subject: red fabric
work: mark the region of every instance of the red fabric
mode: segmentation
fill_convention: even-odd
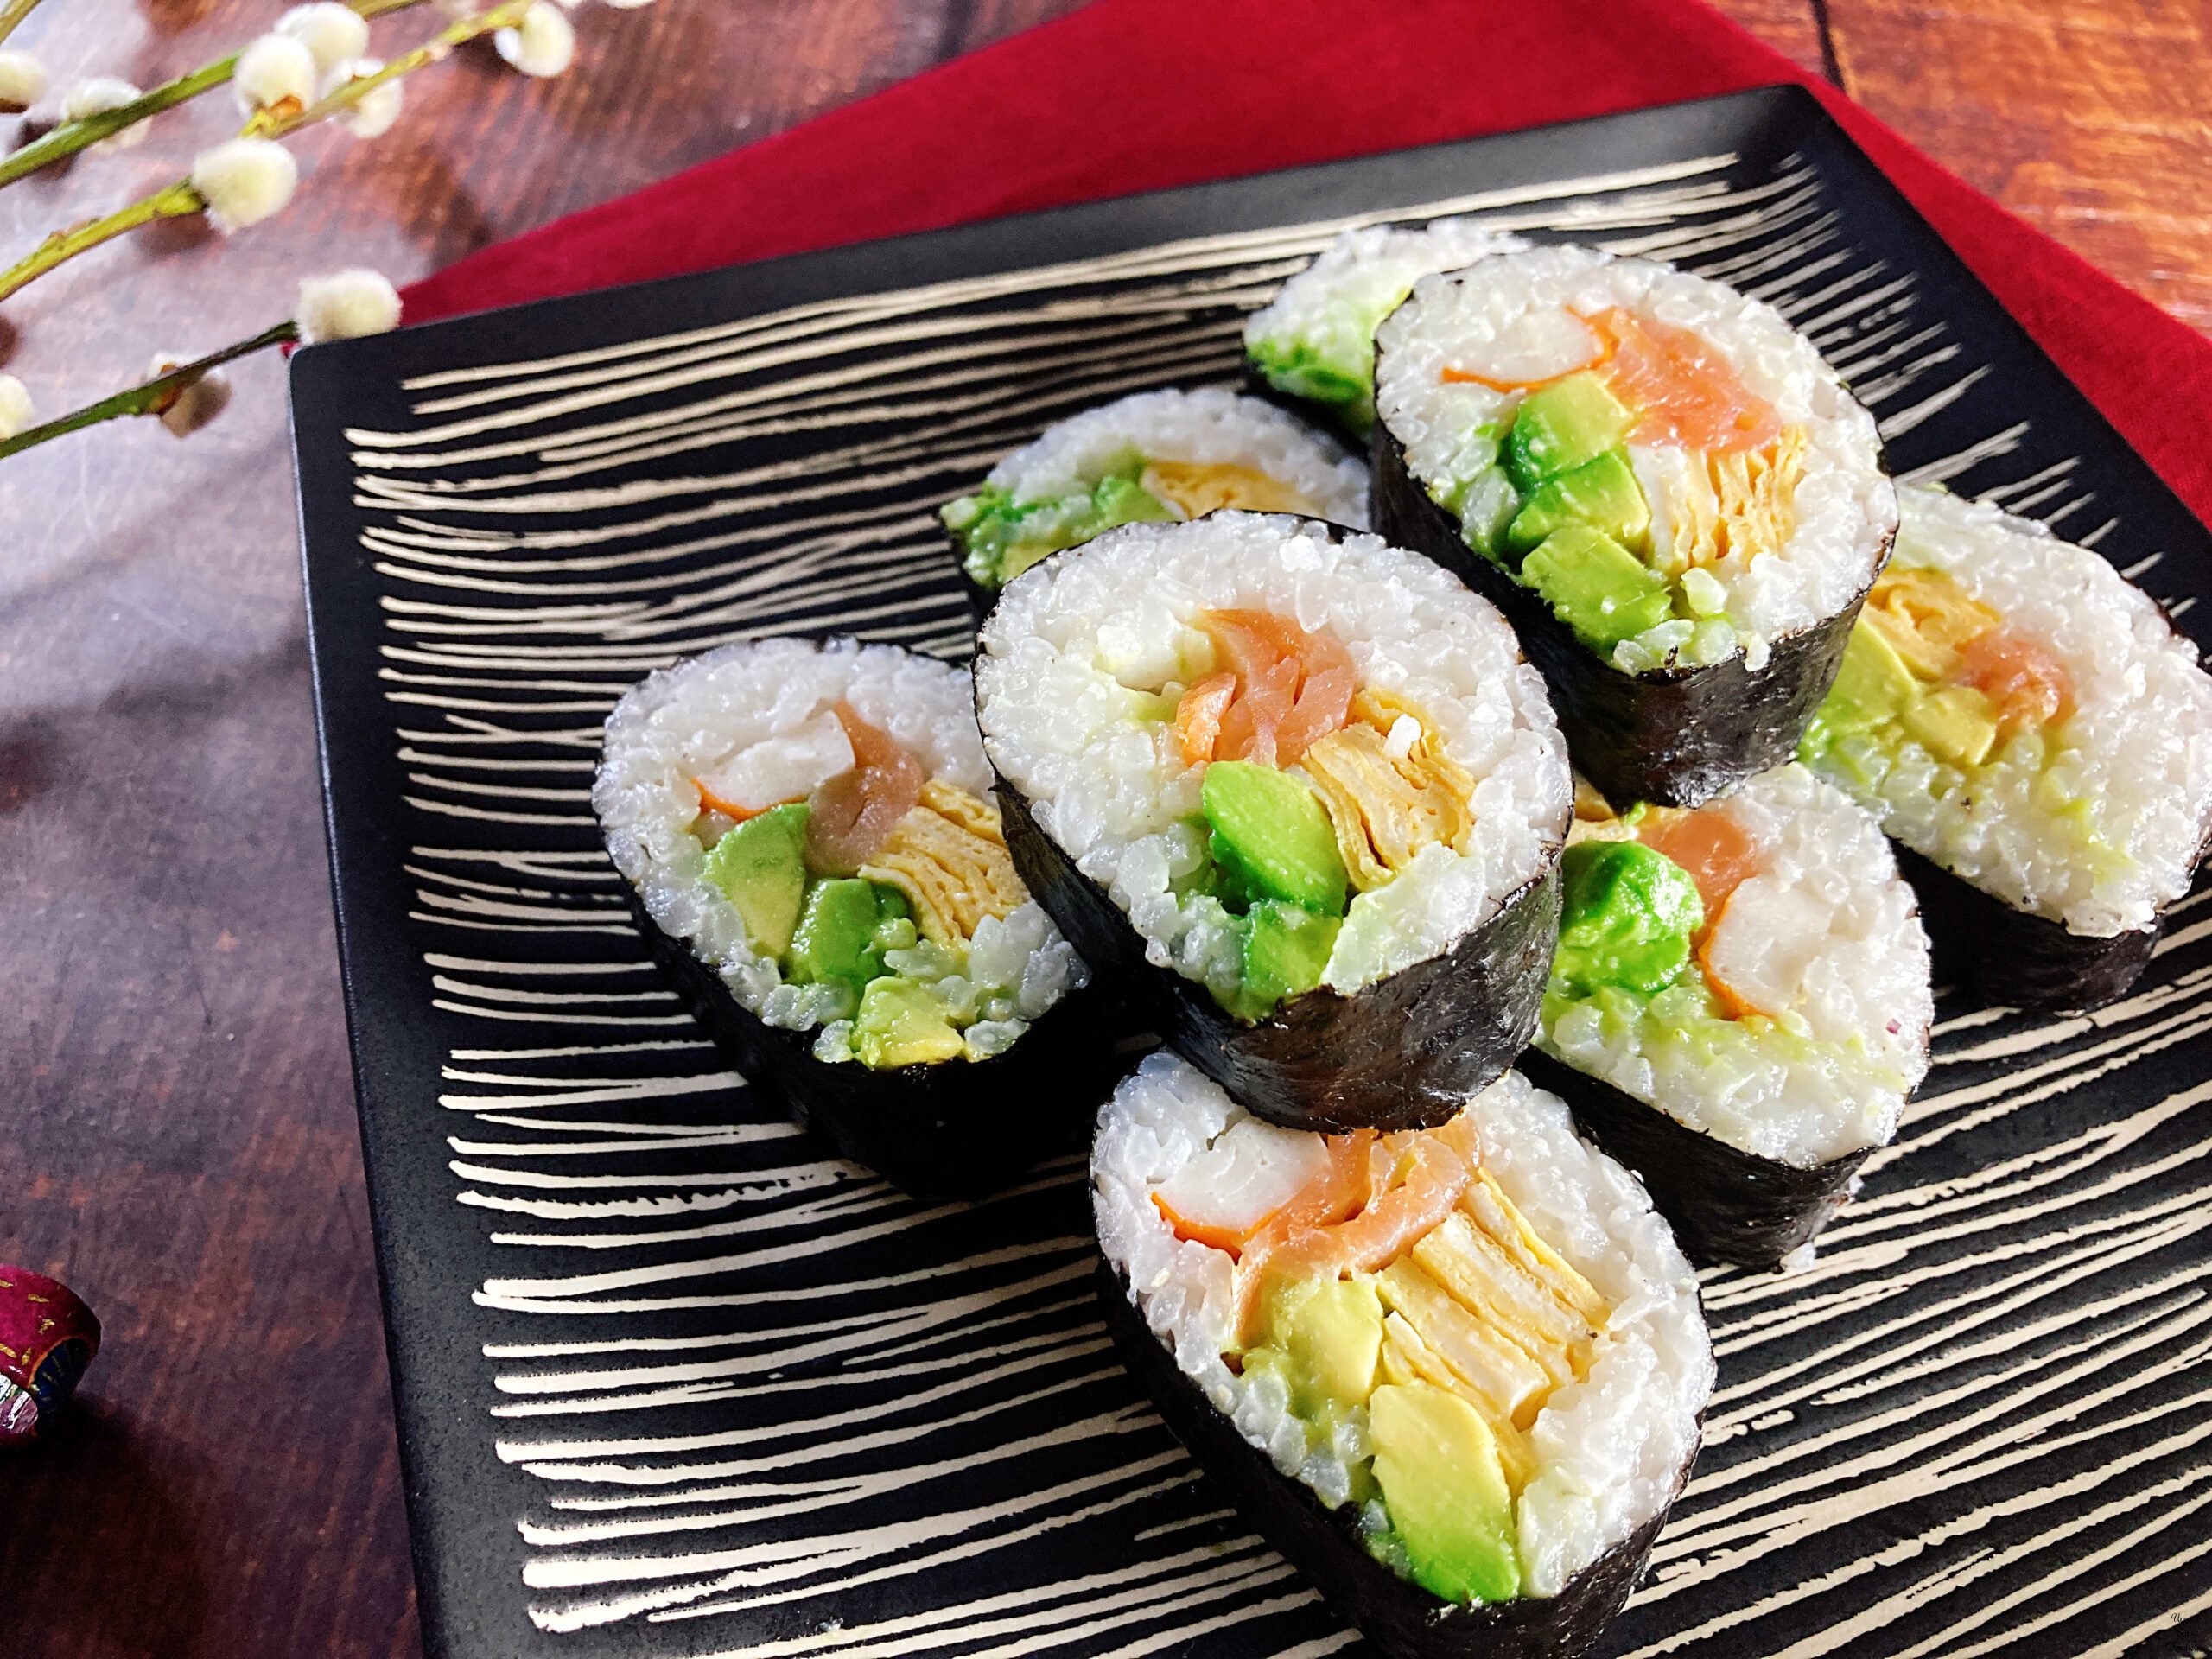
[[[406,296],[411,321],[1088,200],[1284,168],[1794,80],[1812,86],[1826,105],[2068,373],[2202,518],[2212,518],[2212,448],[2198,438],[2201,411],[2212,404],[2212,344],[2043,236],[1916,151],[1870,114],[1693,0],[1097,0],[1087,8],[655,186],[480,252],[416,284]]]

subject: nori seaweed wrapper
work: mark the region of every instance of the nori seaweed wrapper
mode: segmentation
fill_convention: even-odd
[[[1108,893],[1090,880],[1036,822],[1022,792],[1001,778],[996,790],[1007,847],[1023,881],[1094,971],[1114,976],[1165,1040],[1248,1109],[1285,1128],[1333,1133],[1370,1127],[1387,1131],[1440,1126],[1510,1066],[1534,1034],[1557,939],[1561,894],[1557,858],[1447,953],[1427,959],[1348,995],[1323,987],[1287,1001],[1269,1018],[1249,1024],[1225,1012],[1203,984],[1146,960],[1145,941]]]
[[[1872,1147],[1866,1147],[1811,1167],[1794,1166],[1743,1151],[1534,1047],[1516,1064],[1533,1084],[1565,1099],[1584,1134],[1643,1181],[1656,1210],[1668,1221],[1686,1253],[1699,1264],[1730,1263],[1764,1270],[1777,1268],[1786,1255],[1813,1239],[1848,1198],[1853,1179]]]
[[[715,970],[655,924],[639,896],[626,881],[624,896],[654,955],[707,1031],[732,1055],[750,1084],[779,1092],[793,1121],[847,1159],[868,1166],[918,1199],[973,1198],[1004,1186],[1045,1157],[1078,1148],[1127,1061],[1116,1050],[1126,1030],[1115,1001],[1096,982],[1067,993],[1006,1051],[991,1058],[875,1070],[857,1062],[825,1063],[811,1053],[817,1032],[771,1027],[739,1002]]]
[[[2101,938],[2072,932],[2062,923],[2020,911],[1902,844],[1895,842],[1900,872],[1916,890],[1930,943],[1936,982],[1961,987],[1980,1001],[2049,1012],[2077,1012],[2104,1006],[2130,991],[2148,964],[2164,922],[2163,912],[2150,927]]]
[[[1695,807],[1737,782],[1791,760],[1806,727],[1831,686],[1867,589],[1863,586],[1842,611],[1813,626],[1775,639],[1766,667],[1751,673],[1739,654],[1719,664],[1629,675],[1603,660],[1579,640],[1539,594],[1465,543],[1458,520],[1433,501],[1407,468],[1401,443],[1378,419],[1372,442],[1376,526],[1389,541],[1432,558],[1502,609],[1545,678],[1575,765],[1609,798]]]
[[[1143,1320],[1120,1273],[1103,1258],[1097,1267],[1097,1294],[1123,1362],[1151,1393],[1166,1422],[1252,1527],[1305,1573],[1336,1611],[1392,1659],[1440,1659],[1478,1655],[1484,1659],[1565,1659],[1590,1651],[1625,1602],[1689,1471],[1687,1458],[1666,1503],[1627,1539],[1608,1550],[1572,1580],[1560,1595],[1476,1605],[1446,1602],[1370,1554],[1361,1538],[1354,1505],[1327,1509],[1305,1484],[1281,1473],[1264,1452],[1251,1446],[1180,1369]]]

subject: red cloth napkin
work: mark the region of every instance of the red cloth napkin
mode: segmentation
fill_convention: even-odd
[[[470,257],[408,290],[410,321],[1014,213],[1597,115],[1789,80],[1808,85],[1974,270],[2201,518],[2212,518],[2212,448],[2199,435],[2212,395],[2212,345],[1932,162],[1872,116],[1694,0],[1097,0],[1091,5],[763,142]]]

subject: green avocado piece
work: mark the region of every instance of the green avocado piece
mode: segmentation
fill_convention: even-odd
[[[807,880],[804,852],[810,810],[804,802],[795,802],[771,809],[726,831],[705,858],[704,875],[735,905],[755,950],[779,958],[789,947],[800,915]]]
[[[1610,450],[1546,480],[1529,496],[1504,532],[1508,546],[1522,556],[1534,550],[1555,531],[1577,524],[1597,530],[1627,548],[1647,545],[1650,518],[1649,505],[1624,450]]]
[[[1836,677],[1821,711],[1823,720],[1836,729],[1871,729],[1900,715],[1922,694],[1919,683],[1899,656],[1876,628],[1863,622],[1854,626],[1847,640]]]
[[[786,969],[789,978],[799,982],[842,982],[858,995],[868,982],[884,973],[883,953],[887,943],[883,924],[906,913],[906,899],[894,889],[854,877],[819,880],[809,888],[790,948]],[[886,898],[896,902],[896,913],[887,913]]]
[[[973,495],[959,497],[940,510],[939,518],[961,545],[965,569],[979,585],[995,588],[1052,554],[1081,543],[1116,525],[1132,522],[1174,520],[1179,515],[1136,482],[1144,461],[1132,457],[1084,490],[1039,501],[1020,503],[1003,486],[988,485]]]
[[[1281,1280],[1269,1298],[1267,1312],[1268,1342],[1286,1355],[1293,1391],[1293,1407],[1300,1415],[1313,1420],[1366,1403],[1378,1382],[1384,1313],[1380,1297],[1370,1281],[1309,1278]]]
[[[964,1048],[962,1036],[950,1022],[945,1007],[928,985],[895,976],[884,976],[871,982],[861,995],[854,1031],[854,1047],[862,1063],[873,1070],[944,1061],[959,1056]]]
[[[1564,893],[1561,931],[1553,975],[1574,995],[1586,995],[1607,986],[1650,996],[1673,984],[1689,964],[1693,940],[1705,921],[1701,899],[1688,873],[1653,849],[1635,842],[1590,840],[1567,848],[1563,861]]]
[[[1521,561],[1521,551],[1510,546],[1507,530],[1522,507],[1522,496],[1512,485],[1503,467],[1492,466],[1476,474],[1461,491],[1454,510],[1460,522],[1462,539],[1471,549],[1490,558],[1517,567]]]
[[[1270,1010],[1281,1001],[1318,987],[1341,925],[1340,918],[1271,899],[1252,905],[1243,943],[1243,980],[1249,1000]]]
[[[1375,1471],[1393,1529],[1405,1547],[1414,1580],[1446,1600],[1481,1604],[1514,1599],[1522,1588],[1512,1500],[1492,1430],[1474,1406],[1456,1395],[1427,1382],[1382,1384],[1369,1400]]]
[[[1515,486],[1526,494],[1548,478],[1578,466],[1621,444],[1635,423],[1636,414],[1619,400],[1595,373],[1584,370],[1529,393],[1520,405],[1504,448],[1505,465]]]
[[[1585,644],[1601,654],[1669,619],[1672,607],[1666,582],[1617,541],[1588,526],[1571,524],[1553,531],[1522,563],[1521,575]]]
[[[1995,742],[1999,728],[1987,697],[1970,687],[1948,686],[1933,691],[1905,706],[1900,714],[1904,727],[1938,759],[1961,766],[1978,766],[1986,760]]]
[[[1211,830],[1210,849],[1230,889],[1250,903],[1277,899],[1331,918],[1344,914],[1348,879],[1326,812],[1314,791],[1297,778],[1274,767],[1247,761],[1215,761],[1207,767],[1201,787],[1201,809]]]

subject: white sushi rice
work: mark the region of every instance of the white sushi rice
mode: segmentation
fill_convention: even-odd
[[[1714,932],[1713,954],[1755,968],[1763,1006],[1780,1002],[1774,1023],[1673,1020],[1665,995],[1649,1004],[1624,994],[1573,1001],[1548,995],[1538,1041],[1546,1052],[1738,1150],[1806,1169],[1891,1140],[1904,1102],[1925,1074],[1933,1007],[1929,943],[1914,899],[1876,822],[1840,791],[1795,763],[1759,776],[1702,810],[1726,814],[1752,843],[1756,872],[1731,895]]]
[[[1665,663],[1707,664],[1743,653],[1748,670],[1762,669],[1775,641],[1834,617],[1874,578],[1898,520],[1895,490],[1883,469],[1876,425],[1813,345],[1777,311],[1726,286],[1655,262],[1618,258],[1585,247],[1555,246],[1496,256],[1463,271],[1426,277],[1377,332],[1376,399],[1382,421],[1404,447],[1408,470],[1426,486],[1446,476],[1467,435],[1483,426],[1503,428],[1522,397],[1473,383],[1446,384],[1441,372],[1472,353],[1541,350],[1542,332],[1566,310],[1587,316],[1617,307],[1698,334],[1719,352],[1748,391],[1770,404],[1783,424],[1803,427],[1809,442],[1794,500],[1794,531],[1779,551],[1733,553],[1706,570],[1719,589],[1707,607],[1725,610],[1735,638],[1677,619],[1616,648],[1616,666],[1639,672]],[[1654,475],[1681,452],[1631,445],[1630,458],[1649,497]]]
[[[1485,1168],[1542,1236],[1604,1295],[1613,1311],[1586,1376],[1552,1393],[1529,1432],[1538,1468],[1516,1500],[1518,1544],[1527,1594],[1554,1597],[1608,1549],[1624,1541],[1668,1502],[1698,1444],[1698,1419],[1713,1383],[1713,1363],[1694,1274],[1636,1178],[1577,1136],[1565,1103],[1511,1071],[1470,1101]],[[1247,1114],[1188,1064],[1163,1052],[1147,1057],[1102,1111],[1092,1154],[1095,1217],[1103,1254],[1124,1274],[1146,1321],[1187,1376],[1247,1439],[1332,1505],[1346,1501],[1351,1465],[1371,1455],[1362,1414],[1353,1413],[1332,1446],[1313,1452],[1275,1377],[1237,1376],[1222,1358],[1235,1344],[1233,1260],[1226,1251],[1176,1237],[1150,1195]]]
[[[1356,529],[1369,526],[1369,468],[1337,442],[1274,404],[1217,387],[1149,391],[1124,397],[1058,423],[994,467],[988,481],[1007,490],[1021,504],[1052,500],[1088,489],[1135,455],[1150,461],[1238,466],[1262,474],[1310,501],[1319,516]]]
[[[1281,391],[1306,396],[1312,372],[1367,389],[1347,407],[1355,426],[1363,430],[1373,421],[1373,337],[1376,327],[1425,274],[1461,269],[1492,254],[1528,247],[1522,238],[1485,229],[1471,219],[1447,217],[1420,227],[1371,226],[1345,231],[1303,271],[1287,280],[1270,303],[1248,319],[1244,335],[1248,354]]]
[[[1306,521],[1287,516],[1224,512],[1192,524],[1126,525],[1009,583],[977,639],[976,703],[991,762],[1027,799],[1038,823],[1127,913],[1153,962],[1227,993],[1240,981],[1238,932],[1217,899],[1174,890],[1207,856],[1198,792],[1204,768],[1184,762],[1170,723],[1141,715],[1211,668],[1211,645],[1194,625],[1207,610],[1244,607],[1278,613],[1310,631],[1330,628],[1349,650],[1363,683],[1408,697],[1434,719],[1450,756],[1478,779],[1467,851],[1427,847],[1392,882],[1353,899],[1322,981],[1347,993],[1445,951],[1552,862],[1571,814],[1572,785],[1564,745],[1542,685],[1499,613],[1436,565],[1366,534],[1332,543]]]
[[[2060,660],[2071,682],[2075,710],[2049,737],[2017,736],[1968,776],[1908,739],[1887,753],[1864,738],[1821,762],[1827,773],[1878,812],[1891,836],[1989,893],[2083,936],[2106,938],[2152,925],[2160,910],[2186,893],[2212,822],[2212,685],[2192,644],[2174,631],[2158,606],[2095,552],[2062,540],[2039,524],[1933,487],[1901,490],[1904,513],[1895,563],[1937,569]]]
[[[804,1031],[839,1020],[849,993],[836,986],[785,984],[777,962],[753,950],[739,910],[703,874],[707,850],[690,829],[701,809],[693,776],[757,742],[794,735],[842,699],[865,721],[893,736],[933,779],[943,779],[988,801],[993,781],[976,726],[966,673],[948,664],[886,645],[776,639],[728,645],[655,673],[626,693],[609,716],[592,798],[611,857],[659,928],[714,968],[741,1004],[770,1025]],[[998,1053],[1088,976],[1086,967],[1033,899],[1001,919],[986,918],[975,932],[960,984],[939,990],[957,1004],[971,988],[982,1017],[965,1032],[969,1059]],[[821,1058],[846,1058],[817,1045]]]

